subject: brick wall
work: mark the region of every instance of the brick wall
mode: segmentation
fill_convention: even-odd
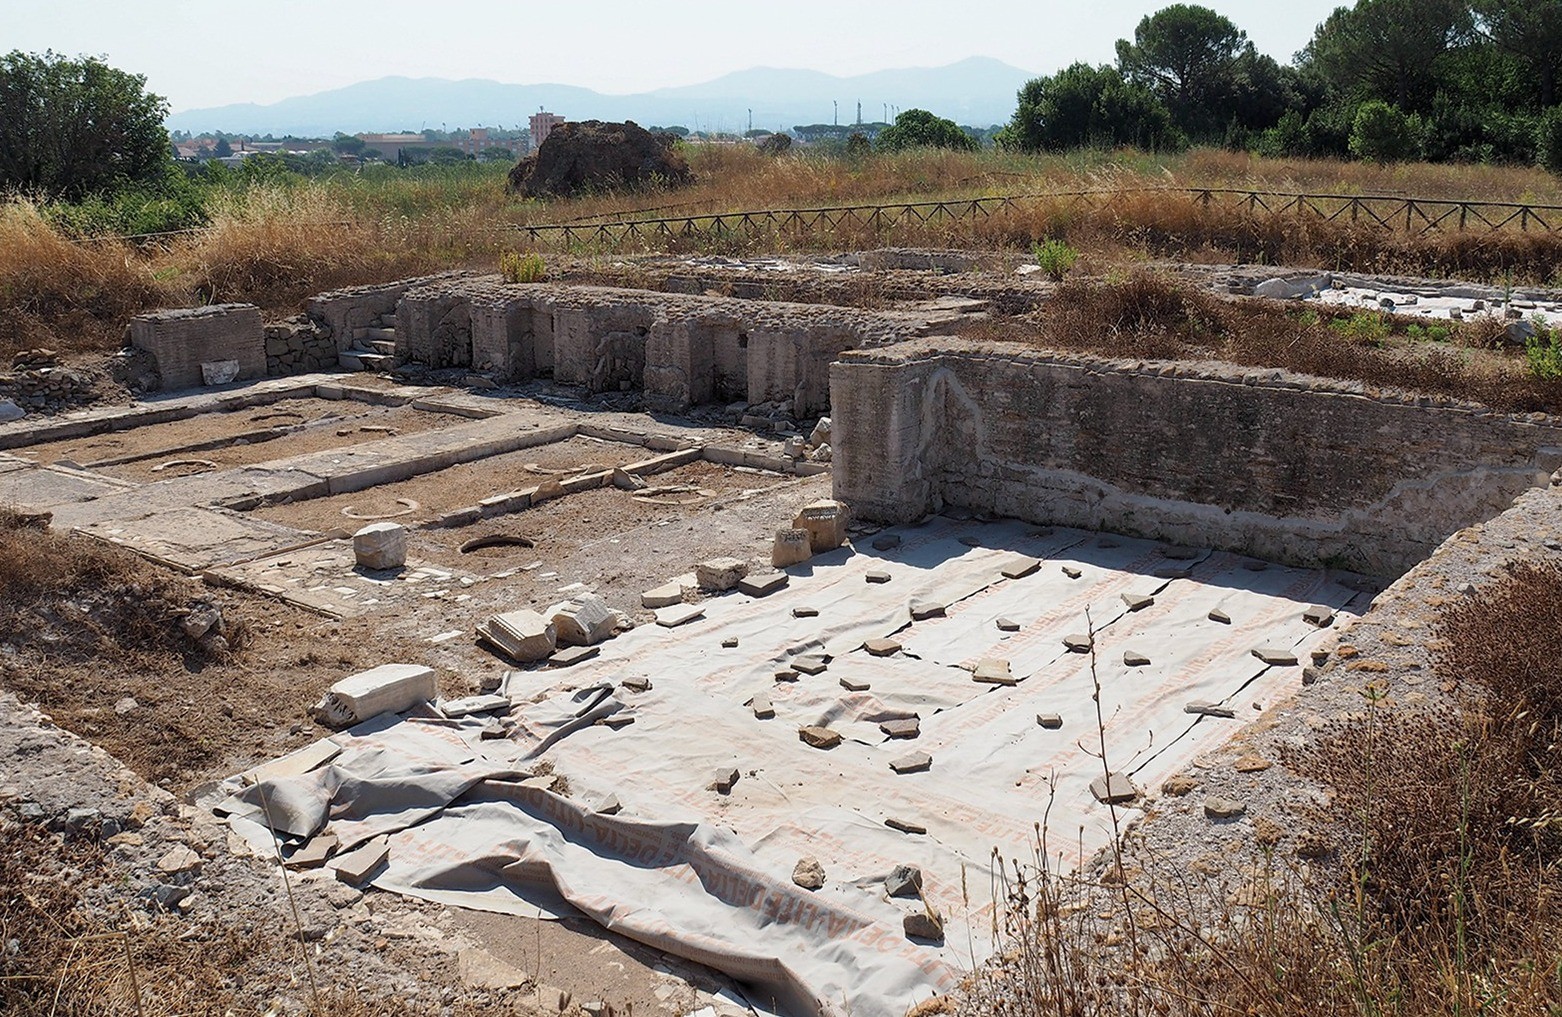
[[[238,361],[240,370],[236,380],[263,378],[267,373],[266,352],[260,310],[251,304],[222,304],[197,308],[166,311],[140,315],[132,319],[130,330],[132,347],[149,352],[155,361],[164,391],[203,386],[202,364],[230,360]]]

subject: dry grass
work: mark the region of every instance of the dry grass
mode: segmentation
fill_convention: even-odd
[[[1164,157],[1119,151],[1046,156],[928,151],[876,155],[854,161],[801,153],[773,159],[745,146],[703,146],[689,152],[697,181],[689,187],[544,202],[506,198],[503,166],[454,167],[405,173],[387,169],[309,182],[290,181],[214,192],[209,230],[133,248],[114,241],[72,242],[25,200],[0,204],[0,357],[34,344],[70,351],[108,350],[118,344],[127,317],[144,310],[219,300],[255,301],[271,312],[293,313],[304,296],[327,289],[453,267],[494,267],[500,252],[518,247],[512,226],[550,222],[587,222],[663,212],[673,215],[1100,189],[1116,192],[1090,208],[1066,199],[1042,199],[983,218],[841,224],[835,229],[667,238],[616,249],[747,254],[794,250],[847,250],[891,245],[1023,249],[1039,238],[1061,237],[1085,252],[1087,269],[1152,258],[1224,262],[1249,261],[1524,282],[1551,282],[1562,259],[1562,241],[1542,232],[1413,236],[1375,228],[1202,207],[1182,194],[1144,193],[1143,188],[1230,187],[1354,194],[1383,193],[1562,203],[1558,180],[1537,169],[1442,165],[1375,166],[1329,160],[1275,160],[1208,149]],[[576,244],[572,253],[601,253],[589,244]]]
[[[1513,413],[1562,409],[1562,383],[1531,377],[1524,355],[1492,349],[1495,326],[1479,321],[1451,326],[1447,342],[1415,341],[1405,335],[1408,320],[1370,312],[1293,311],[1268,302],[1228,300],[1154,271],[1135,271],[1122,278],[1067,281],[1038,313],[1023,319],[976,323],[963,331],[966,338],[1031,342],[1039,346],[1129,358],[1224,361],[1246,366],[1281,369],[1322,377],[1360,381],[1369,386],[1466,399]]]

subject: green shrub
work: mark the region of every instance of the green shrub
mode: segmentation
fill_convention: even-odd
[[[1061,281],[1078,260],[1079,252],[1061,239],[1049,239],[1032,245],[1032,251],[1036,262],[1051,280]]]
[[[522,254],[515,252],[503,252],[500,257],[500,272],[505,281],[511,283],[536,283],[545,279],[545,263],[541,256],[535,253]]]
[[[1379,347],[1392,332],[1391,325],[1382,315],[1364,311],[1353,314],[1349,319],[1336,319],[1330,323],[1330,328],[1349,340]]]
[[[1419,118],[1405,114],[1393,105],[1374,99],[1363,103],[1358,109],[1354,119],[1349,140],[1350,153],[1360,159],[1382,163],[1414,159],[1419,155],[1421,127]]]
[[[1531,375],[1538,380],[1553,380],[1562,378],[1562,329],[1554,329],[1547,326],[1544,319],[1537,317],[1534,321],[1535,331],[1525,339],[1526,357]]]

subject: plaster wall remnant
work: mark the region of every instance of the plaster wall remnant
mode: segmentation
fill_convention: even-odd
[[[1367,391],[1358,384],[1228,366],[1132,362],[1062,355],[1019,344],[936,339],[844,352],[831,373],[834,494],[862,518],[901,523],[950,507],[1227,549],[1294,564],[1338,566],[1380,576],[1401,575],[1456,531],[1499,514],[1527,489],[1545,485],[1562,463],[1562,422],[1543,415],[1507,416],[1470,405]]]
[[[233,303],[141,314],[132,319],[130,326],[131,343],[134,348],[150,353],[155,361],[163,389],[172,390],[197,387],[205,384],[201,364],[236,360],[239,372],[232,380],[248,380],[266,377],[267,370],[266,348],[260,310],[252,304]]]

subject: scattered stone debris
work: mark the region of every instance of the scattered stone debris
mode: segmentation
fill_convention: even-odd
[[[1041,561],[1035,558],[1022,556],[1001,567],[1000,573],[1005,579],[1015,580],[1026,577],[1036,572],[1041,567]]]
[[[721,557],[698,563],[695,568],[695,575],[699,589],[715,592],[724,592],[735,588],[749,573],[749,563],[741,559],[730,557]]]
[[[1130,593],[1122,593],[1121,599],[1130,612],[1137,612],[1154,605],[1154,597],[1150,595]]]
[[[1000,631],[1007,632],[1014,632],[1019,631],[1021,627],[1019,623],[1006,617],[1001,617],[996,620],[996,626]]]
[[[929,906],[923,910],[904,915],[903,924],[905,935],[909,938],[940,942],[944,939],[944,928],[942,916],[937,910]]]
[[[1061,715],[1054,713],[1038,713],[1036,716],[1036,721],[1038,725],[1045,729],[1057,729],[1061,728],[1063,721]]]
[[[684,602],[685,586],[680,580],[674,580],[641,593],[641,606],[646,609],[651,610],[677,605]]]
[[[1197,789],[1200,785],[1198,780],[1186,775],[1177,775],[1165,780],[1161,786],[1162,794],[1174,797],[1182,797]]]
[[[925,752],[918,751],[899,758],[890,762],[890,768],[897,774],[909,774],[927,771],[931,768],[932,757]]]
[[[599,801],[594,809],[595,813],[608,816],[618,815],[622,810],[622,803],[616,794],[610,793]]]
[[[656,625],[667,628],[675,628],[690,623],[705,616],[705,606],[696,604],[679,604],[658,609],[655,613]]]
[[[752,597],[763,597],[787,587],[791,578],[786,574],[779,571],[758,576],[747,576],[736,586],[739,592]]]
[[[648,677],[640,676],[635,676],[624,679],[621,683],[622,687],[627,690],[636,693],[644,693],[650,691],[654,685]]]
[[[894,640],[885,638],[874,638],[866,641],[863,645],[864,650],[870,655],[876,657],[889,657],[901,651],[901,644]]]
[[[731,649],[739,646],[739,638],[735,636],[731,636],[723,639],[721,646],[725,649]]]
[[[839,678],[839,683],[844,690],[855,693],[868,691],[871,687],[870,683],[845,677]]]
[[[754,698],[750,703],[753,714],[757,719],[772,719],[775,715],[775,710],[768,696],[761,695]]]
[[[1217,608],[1211,610],[1207,616],[1209,620],[1222,624],[1231,624],[1231,618],[1226,612]]]
[[[1275,666],[1294,666],[1299,662],[1294,650],[1272,647],[1259,647],[1252,650],[1252,655],[1268,665]]]
[[[1233,708],[1214,703],[1196,701],[1185,704],[1184,713],[1215,718],[1232,719],[1236,714]]]
[[[1124,665],[1128,667],[1137,667],[1148,666],[1151,662],[1149,657],[1139,652],[1130,649],[1125,651],[1123,659]]]
[[[817,617],[819,613],[817,609],[811,606],[805,605],[799,605],[792,609],[792,616],[798,618],[802,618]]]
[[[600,652],[600,646],[564,646],[547,659],[549,664],[558,667],[570,667],[598,656]]]
[[[921,898],[923,884],[923,877],[920,867],[911,865],[897,865],[884,880],[886,893],[891,897]]]
[[[820,749],[832,749],[841,744],[842,738],[840,733],[827,728],[816,726],[806,726],[799,729],[799,738],[805,743],[812,747]]]
[[[1010,664],[1008,660],[995,658],[986,658],[978,662],[973,672],[973,680],[980,683],[1007,686],[1013,686],[1018,684],[1018,680],[1012,674],[1010,670]]]
[[[1090,784],[1091,795],[1104,804],[1123,804],[1132,801],[1138,797],[1139,791],[1128,776],[1116,772],[1096,777]]]
[[[1253,773],[1265,771],[1273,765],[1271,761],[1255,754],[1249,753],[1238,758],[1233,765],[1237,773]]]
[[[738,769],[733,767],[721,767],[716,770],[711,787],[720,794],[729,794],[740,778],[740,773]]]
[[[1082,577],[1082,570],[1078,568],[1066,565],[1062,565],[1061,570],[1066,577],[1076,580]]]
[[[1218,796],[1211,796],[1206,798],[1203,807],[1206,816],[1215,820],[1228,820],[1238,818],[1245,814],[1247,807],[1245,803]]]
[[[347,853],[336,856],[332,864],[338,879],[351,885],[360,886],[369,880],[389,859],[389,848],[386,838],[381,836]]]
[[[919,599],[911,601],[910,608],[912,620],[924,620],[937,617],[944,617],[946,610],[946,604]]]
[[[1065,635],[1063,642],[1068,651],[1078,653],[1089,653],[1093,647],[1093,638],[1088,634],[1076,634]]]
[[[823,673],[828,667],[828,662],[824,657],[816,655],[806,655],[795,658],[790,665],[797,671],[810,676]]]
[[[1331,626],[1335,619],[1335,612],[1326,606],[1320,605],[1312,605],[1303,614],[1304,621],[1319,628],[1325,628]]]
[[[865,575],[865,581],[870,584],[888,584],[891,580],[891,576],[888,572],[881,570],[870,570]]]
[[[918,835],[924,835],[928,832],[924,825],[903,818],[891,816],[884,820],[886,826],[904,833]]]
[[[799,860],[795,866],[792,875],[793,882],[800,887],[812,891],[820,890],[824,885],[826,880],[825,870],[816,857],[808,856]]]
[[[889,739],[912,739],[918,737],[920,733],[920,723],[918,718],[899,718],[887,720],[880,723],[880,729]]]

